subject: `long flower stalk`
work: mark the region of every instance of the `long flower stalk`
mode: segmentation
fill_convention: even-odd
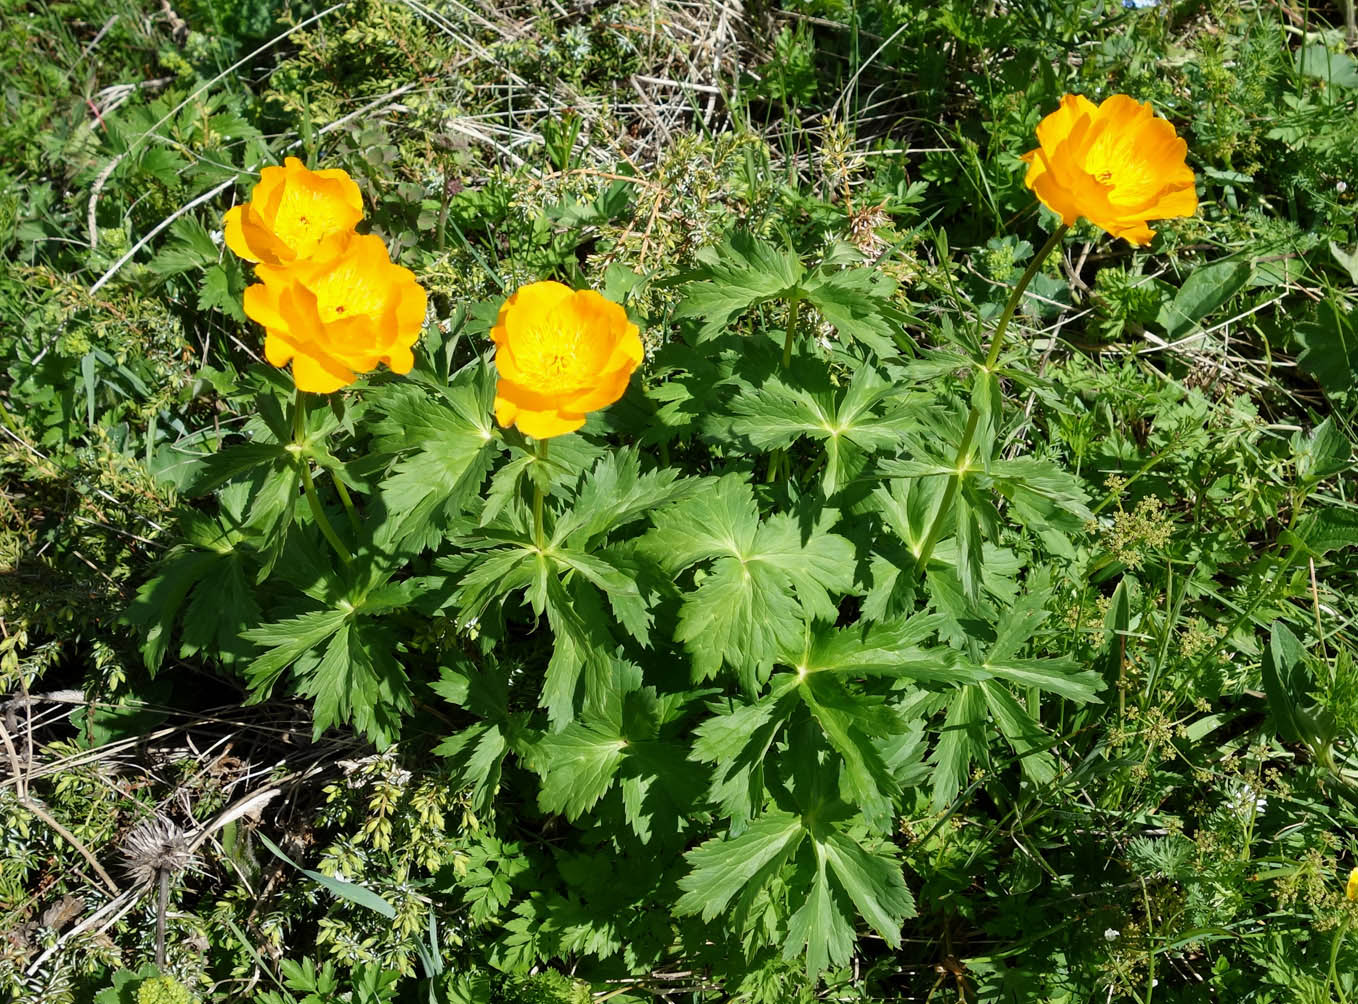
[[[534,542],[539,552],[544,552],[546,548],[544,525],[544,495],[540,477],[533,477],[533,495]],[[538,439],[535,445],[535,455],[539,463],[546,464],[549,440],[545,439]]]
[[[782,358],[782,368],[785,372],[791,365],[793,347],[795,343],[800,302],[800,296],[793,296],[788,303],[788,316]],[[786,477],[789,472],[790,463],[788,462],[786,449],[780,447],[770,452],[766,482],[771,484],[776,480],[781,469]]]
[[[345,565],[351,565],[354,557],[340,539],[324,512],[315,486],[305,448],[307,442],[305,428],[306,405],[305,392],[299,388],[296,393],[294,408],[294,448],[304,488],[313,517],[322,533]]]
[[[923,576],[956,497],[963,477],[969,471],[972,459],[971,452],[980,417],[980,409],[973,398],[964,431],[944,494],[916,559],[919,575]],[[987,374],[993,373],[997,365],[1007,328],[1026,289],[1052,251],[1057,247],[1069,228],[1063,225],[1056,229],[1030,262],[1011,294],[998,321],[983,368]]]

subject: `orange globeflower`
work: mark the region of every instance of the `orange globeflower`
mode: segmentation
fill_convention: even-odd
[[[1121,237],[1135,245],[1147,245],[1154,235],[1147,221],[1194,215],[1197,209],[1194,172],[1185,164],[1186,144],[1168,121],[1156,117],[1149,103],[1142,104],[1125,95],[1113,95],[1097,106],[1081,95],[1065,95],[1058,110],[1045,117],[1036,128],[1039,147],[1021,157],[1030,165],[1024,182],[1068,226],[1082,216],[1114,237]]]
[[[356,183],[342,170],[309,171],[297,158],[287,157],[283,167],[265,167],[248,203],[233,207],[224,218],[224,240],[240,258],[275,266],[301,259],[332,256],[342,250],[363,215],[362,197]]]
[[[286,266],[258,265],[256,271],[262,282],[245,289],[244,312],[266,328],[265,356],[272,365],[282,367],[291,360],[296,387],[303,392],[328,393],[354,382],[357,373],[372,371],[383,361],[393,372],[408,373],[413,365],[412,347],[424,322],[427,295],[409,269],[392,264],[381,238],[370,235],[355,235],[339,255],[327,260],[298,261]]]
[[[502,427],[516,426],[525,434],[539,440],[571,432],[584,425],[586,413],[612,404],[623,395],[633,371],[644,356],[637,326],[629,322],[624,309],[593,290],[576,291],[551,280],[523,286],[503,304],[490,334],[496,346],[495,362],[499,377],[494,405],[497,419]]]

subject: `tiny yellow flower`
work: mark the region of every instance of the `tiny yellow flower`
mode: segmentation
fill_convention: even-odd
[[[249,261],[271,265],[286,264],[295,260],[330,257],[343,251],[363,215],[362,197],[356,183],[341,169],[310,171],[297,158],[287,157],[283,167],[265,166],[248,202],[229,209],[224,220],[224,241],[238,256]]]
[[[1147,221],[1192,216],[1197,210],[1194,172],[1185,163],[1187,145],[1167,120],[1155,116],[1150,103],[1140,103],[1125,95],[1113,95],[1097,106],[1080,95],[1065,95],[1058,109],[1044,118],[1037,127],[1038,147],[1020,158],[1030,165],[1024,182],[1050,210],[1060,215],[1067,226],[1082,216],[1100,228],[1135,245],[1147,245],[1155,235]]]
[[[1346,886],[1346,898],[1350,901],[1358,901],[1358,867],[1354,867],[1349,874]]]
[[[491,334],[496,347],[495,362],[499,377],[494,405],[497,420],[502,427],[514,426],[533,439],[545,439],[574,431],[584,425],[586,413],[609,406],[623,395],[632,373],[644,356],[637,327],[629,321],[623,308],[591,290],[576,291],[558,282],[544,281],[522,286],[501,308]]]

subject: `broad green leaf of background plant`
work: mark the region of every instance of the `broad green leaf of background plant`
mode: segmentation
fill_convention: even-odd
[[[1330,297],[1317,306],[1315,317],[1296,325],[1295,335],[1302,348],[1297,358],[1298,365],[1312,375],[1329,394],[1340,394],[1352,388],[1358,375],[1358,321],[1342,310],[1337,298]]]
[[[1248,284],[1252,267],[1248,262],[1226,261],[1195,269],[1184,282],[1172,301],[1163,306],[1156,321],[1164,329],[1168,340],[1173,341],[1186,335],[1205,318]]]
[[[1306,744],[1316,749],[1326,746],[1335,738],[1336,726],[1333,715],[1314,701],[1312,695],[1316,688],[1307,652],[1295,635],[1280,620],[1271,624],[1269,640],[1263,654],[1261,669],[1270,712],[1279,735],[1286,741]]]

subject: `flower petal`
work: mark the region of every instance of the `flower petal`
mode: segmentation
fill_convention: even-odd
[[[356,379],[356,374],[327,356],[299,351],[292,361],[292,367],[295,384],[299,390],[310,393],[330,393],[350,384]]]

